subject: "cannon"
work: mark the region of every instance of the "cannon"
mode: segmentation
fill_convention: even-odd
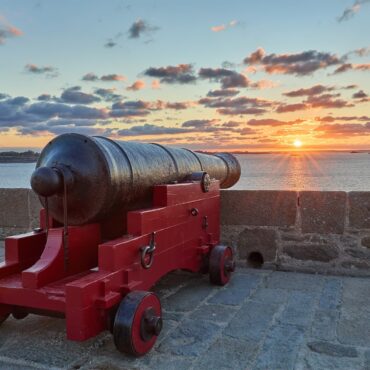
[[[232,248],[220,244],[220,188],[232,187],[240,178],[240,165],[235,157],[227,153],[209,154],[155,144],[116,141],[103,137],[92,137],[76,134],[63,134],[50,141],[42,151],[31,179],[31,187],[39,197],[43,207],[40,212],[40,227],[28,233],[5,238],[5,261],[0,264],[0,324],[11,314],[18,320],[32,313],[66,318],[67,339],[79,341],[86,340],[105,330],[111,330],[117,350],[130,355],[142,356],[152,348],[162,328],[162,313],[159,297],[149,289],[169,272],[180,269],[195,272],[208,273],[212,284],[226,285],[235,267]]]

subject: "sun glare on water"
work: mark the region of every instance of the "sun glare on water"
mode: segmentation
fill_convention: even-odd
[[[297,140],[299,139],[295,140],[293,144],[295,148],[300,148],[302,147],[302,143],[301,140]]]

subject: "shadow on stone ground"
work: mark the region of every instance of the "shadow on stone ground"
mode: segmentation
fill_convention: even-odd
[[[113,369],[273,369],[351,369],[370,369],[370,279],[325,276],[261,270],[239,269],[228,286],[221,288],[210,285],[206,276],[181,272],[172,273],[160,281],[154,289],[161,298],[164,314],[164,328],[153,351],[141,359],[129,358],[117,352],[109,333],[103,333],[94,339],[81,343],[66,341],[65,336],[64,320],[31,315],[20,321],[10,318],[0,327],[0,369]],[[0,260],[3,260],[3,248],[0,247]]]

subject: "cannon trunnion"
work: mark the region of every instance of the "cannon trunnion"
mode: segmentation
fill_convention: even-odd
[[[95,336],[105,330],[111,330],[117,350],[136,356],[144,355],[153,347],[162,327],[161,305],[158,297],[148,290],[163,276],[176,269],[208,273],[213,284],[226,285],[234,268],[232,248],[220,244],[220,187],[231,187],[240,177],[240,167],[236,159],[227,153],[214,156],[182,149],[173,149],[154,144],[122,143],[99,137],[90,138],[82,135],[68,134],[56,138],[44,148],[32,178],[32,186],[39,195],[44,206],[40,214],[40,228],[32,232],[7,238],[5,242],[5,262],[0,264],[0,323],[11,314],[20,320],[29,313],[65,317],[68,339],[80,341]],[[115,231],[114,238],[110,236],[108,224],[121,225]]]

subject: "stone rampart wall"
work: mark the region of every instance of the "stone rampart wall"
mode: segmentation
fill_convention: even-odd
[[[233,246],[239,264],[257,267],[335,274],[370,275],[370,192],[328,192],[304,191],[300,192],[290,191],[242,191],[223,190],[221,199],[222,242]],[[32,191],[27,189],[0,189],[0,239],[8,235],[29,231],[38,226],[39,201]]]
[[[280,269],[335,274],[370,275],[370,192],[303,191],[299,192],[291,191],[222,191],[221,206],[222,242],[231,244],[235,250],[240,263]]]

